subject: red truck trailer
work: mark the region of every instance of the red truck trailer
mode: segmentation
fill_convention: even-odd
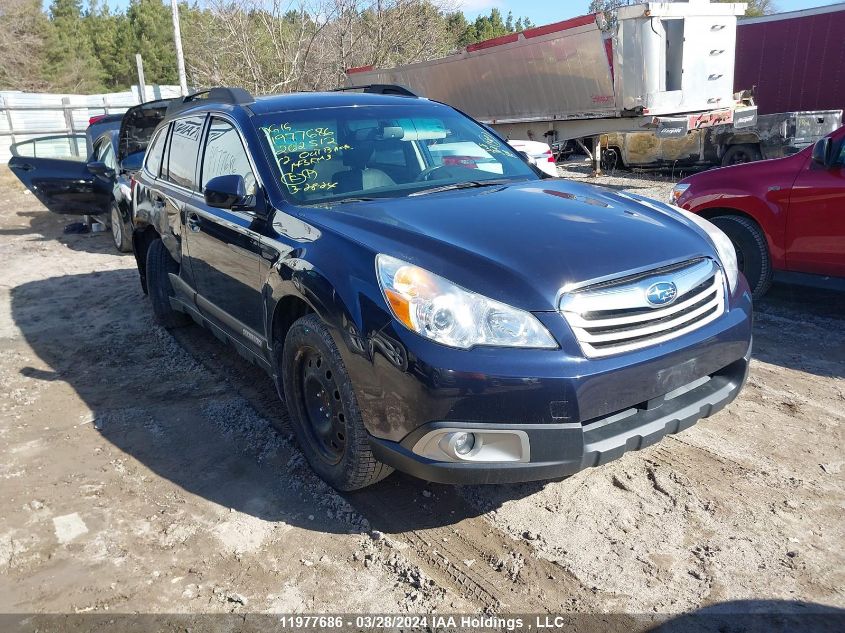
[[[737,91],[756,86],[755,98],[760,114],[845,109],[845,2],[833,5],[740,20],[737,27],[734,85]]]

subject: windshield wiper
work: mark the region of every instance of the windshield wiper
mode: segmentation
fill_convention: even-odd
[[[348,198],[345,198],[341,200],[335,202],[335,204],[341,204],[359,202],[373,201],[377,199],[373,197],[352,197]]]
[[[473,181],[468,181],[444,185],[425,189],[409,194],[409,197],[418,196],[446,191],[500,185],[511,184],[513,180],[507,179],[489,179],[491,180]]]

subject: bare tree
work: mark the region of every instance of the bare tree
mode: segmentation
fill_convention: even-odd
[[[186,57],[193,85],[242,85],[256,94],[332,88],[343,83],[346,68],[363,65],[388,66],[430,59],[447,53],[455,47],[443,14],[451,5],[431,0],[305,0],[294,4],[280,0],[249,0],[235,4],[222,0],[211,0],[205,4],[206,11],[196,11],[184,16]]]
[[[36,90],[45,88],[44,81],[40,79],[40,68],[43,61],[43,52],[45,32],[47,25],[46,18],[42,12],[40,0],[4,0],[0,5],[0,89]]]

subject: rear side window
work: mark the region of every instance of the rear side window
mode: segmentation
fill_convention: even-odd
[[[212,118],[207,139],[203,160],[201,182],[203,191],[208,181],[215,177],[225,175],[241,175],[244,179],[246,193],[250,195],[255,193],[256,180],[244,148],[237,131],[231,124],[224,120],[217,118]]]
[[[168,127],[167,125],[160,130],[152,141],[146,155],[146,169],[157,178],[160,174],[161,164],[164,153]]]
[[[162,176],[167,180],[188,189],[197,189],[195,178],[199,141],[205,118],[204,115],[177,120],[172,123],[166,168],[162,168]]]

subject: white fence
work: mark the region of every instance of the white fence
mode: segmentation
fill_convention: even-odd
[[[0,91],[0,164],[6,164],[12,155],[11,145],[20,144],[20,153],[31,156],[37,146],[37,156],[63,158],[72,157],[82,159],[86,158],[85,132],[90,118],[98,115],[122,113],[131,106],[141,103],[138,87],[134,85],[131,91],[94,95],[27,93],[15,91]],[[179,86],[147,85],[146,90],[146,100],[175,97],[180,95]],[[25,143],[34,139],[44,139],[36,144]]]

